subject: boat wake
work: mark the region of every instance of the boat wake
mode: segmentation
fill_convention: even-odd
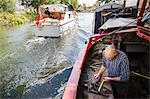
[[[77,29],[71,33],[69,33],[59,38],[55,38],[33,37],[29,37],[27,36],[32,34],[28,34],[24,31],[19,34],[23,33],[22,34],[22,39],[24,37],[23,41],[20,44],[17,40],[15,44],[13,42],[14,49],[9,50],[7,51],[11,53],[7,53],[3,54],[5,57],[2,56],[0,60],[0,64],[2,68],[2,73],[0,76],[3,82],[1,83],[0,84],[1,88],[1,92],[2,98],[34,98],[32,97],[41,98],[48,98],[52,97],[53,98],[58,97],[60,98],[62,96],[64,88],[71,72],[73,66],[77,58],[79,51],[89,36],[89,32],[82,30],[77,27]],[[26,31],[30,29],[27,29],[23,27]],[[18,32],[16,32],[16,35],[18,35]],[[18,44],[19,45],[15,46],[16,43]]]

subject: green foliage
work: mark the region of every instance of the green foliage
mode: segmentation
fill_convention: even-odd
[[[0,0],[0,12],[6,11],[4,12],[14,13],[15,11],[15,1],[13,0]]]
[[[33,0],[31,3],[32,6],[34,7],[38,7],[38,6],[42,5],[42,0]]]
[[[75,9],[79,8],[78,7],[78,0],[50,0],[45,0],[45,4],[61,4],[70,5],[71,3],[71,1],[73,2],[72,3]],[[42,0],[21,0],[22,4],[23,5],[30,6],[31,5],[36,8],[38,8],[41,4],[42,6]]]
[[[42,4],[42,0],[21,0],[22,4],[22,5],[26,5],[27,6],[32,5],[33,7],[37,7],[41,5]],[[68,5],[71,4],[71,0],[45,0],[45,4],[64,4]],[[76,1],[77,1],[78,0],[76,0]]]
[[[23,15],[31,21],[35,21],[36,15],[36,13],[34,12],[28,12],[21,14]]]
[[[41,5],[42,5],[42,0],[21,0],[21,4],[23,5],[30,6],[37,8]]]
[[[73,0],[73,5],[76,10],[78,7],[78,0]]]
[[[26,23],[27,22],[30,20],[31,21],[35,20],[36,14],[33,12],[29,12],[21,14],[19,14],[15,13],[15,0],[0,0],[0,27],[5,26],[14,26]],[[30,4],[32,1],[33,5],[35,2],[35,6],[39,6],[41,4],[41,0],[34,0],[34,3],[33,0],[22,0],[22,3],[26,4]]]
[[[64,4],[68,5],[71,4],[71,0],[45,0],[45,3],[48,4]]]
[[[48,4],[60,4],[61,2],[61,0],[45,0],[45,3]]]
[[[29,21],[28,18],[27,19],[24,15],[20,14],[13,14],[5,12],[1,12],[3,13],[0,13],[0,26],[14,26],[18,25],[23,24],[28,21]]]
[[[63,3],[67,5],[71,4],[71,0],[65,0],[65,3]]]
[[[62,4],[69,5],[71,4],[71,0],[60,0]]]
[[[22,5],[26,5],[27,6],[31,5],[34,0],[20,0]]]

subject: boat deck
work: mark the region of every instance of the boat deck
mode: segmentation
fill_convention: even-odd
[[[107,70],[105,71],[101,77],[102,78],[98,81],[97,82],[94,78],[94,74],[98,73],[99,70],[102,62],[101,58],[101,54],[100,50],[101,51],[103,47],[95,47],[93,51],[89,53],[92,53],[88,55],[90,55],[87,60],[85,65],[86,65],[81,75],[81,76],[78,88],[77,99],[114,99],[113,93],[112,91],[111,84],[109,83],[105,83],[105,81],[101,88],[100,87],[102,83],[104,75],[105,76],[107,76]]]
[[[87,72],[88,76],[89,77],[86,77],[87,75],[86,76],[84,72],[82,75],[81,82],[80,81],[80,86],[79,90],[82,90],[78,92],[80,93],[78,94],[82,94],[82,95],[78,97],[78,99],[86,98],[87,99],[113,99],[114,97],[113,98],[113,94],[112,90],[111,85],[110,83],[105,83],[105,81],[101,88],[99,93],[98,90],[101,84],[102,84],[103,78],[103,77],[107,75],[107,71],[104,72],[100,80],[100,81],[97,82],[94,78],[94,74],[98,73],[100,66],[99,68],[95,68],[95,66],[92,66],[96,64],[91,64],[93,65],[90,65],[86,72]],[[87,80],[86,78],[87,78],[89,79]],[[81,97],[83,95],[85,96]],[[98,65],[97,63],[96,65]]]
[[[112,39],[119,39],[119,37],[122,38],[120,48],[120,50],[125,52],[128,56],[130,63],[130,65],[129,63],[131,73],[130,74],[130,78],[128,88],[127,98],[143,98],[149,99],[149,79],[147,79],[149,72],[148,70],[149,66],[149,53],[150,43],[143,39],[139,38],[136,34],[132,33],[128,33],[124,34],[112,35]],[[106,41],[110,41],[109,39],[110,37],[108,36],[103,42],[99,43],[98,43],[91,48],[87,54],[85,62],[82,71],[80,78],[79,84],[78,86],[77,99],[113,99],[114,97],[112,93],[108,94],[110,95],[108,96],[103,95],[103,93],[98,93],[98,89],[101,81],[96,85],[95,91],[91,90],[93,86],[93,83],[95,83],[94,74],[96,74],[101,65],[102,59],[102,51],[104,47],[110,43],[106,43]],[[135,76],[135,72],[145,75],[147,75],[146,79],[141,77]],[[111,89],[111,85],[109,84],[105,85],[103,85],[112,91]]]

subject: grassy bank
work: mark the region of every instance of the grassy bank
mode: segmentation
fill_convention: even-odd
[[[36,14],[32,12],[30,13],[16,13],[12,14],[7,12],[4,12],[0,13],[0,27],[9,26],[15,26],[23,24],[27,22],[29,22],[35,20],[35,18]]]

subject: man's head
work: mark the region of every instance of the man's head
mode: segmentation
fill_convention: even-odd
[[[117,50],[116,46],[112,44],[113,45],[110,45],[107,47],[106,48],[104,51],[104,55],[106,59],[111,60],[117,55]]]
[[[116,48],[117,49],[118,49],[119,41],[117,40],[111,40],[111,44],[115,46]]]
[[[47,8],[46,6],[46,10],[49,10],[48,6]]]

